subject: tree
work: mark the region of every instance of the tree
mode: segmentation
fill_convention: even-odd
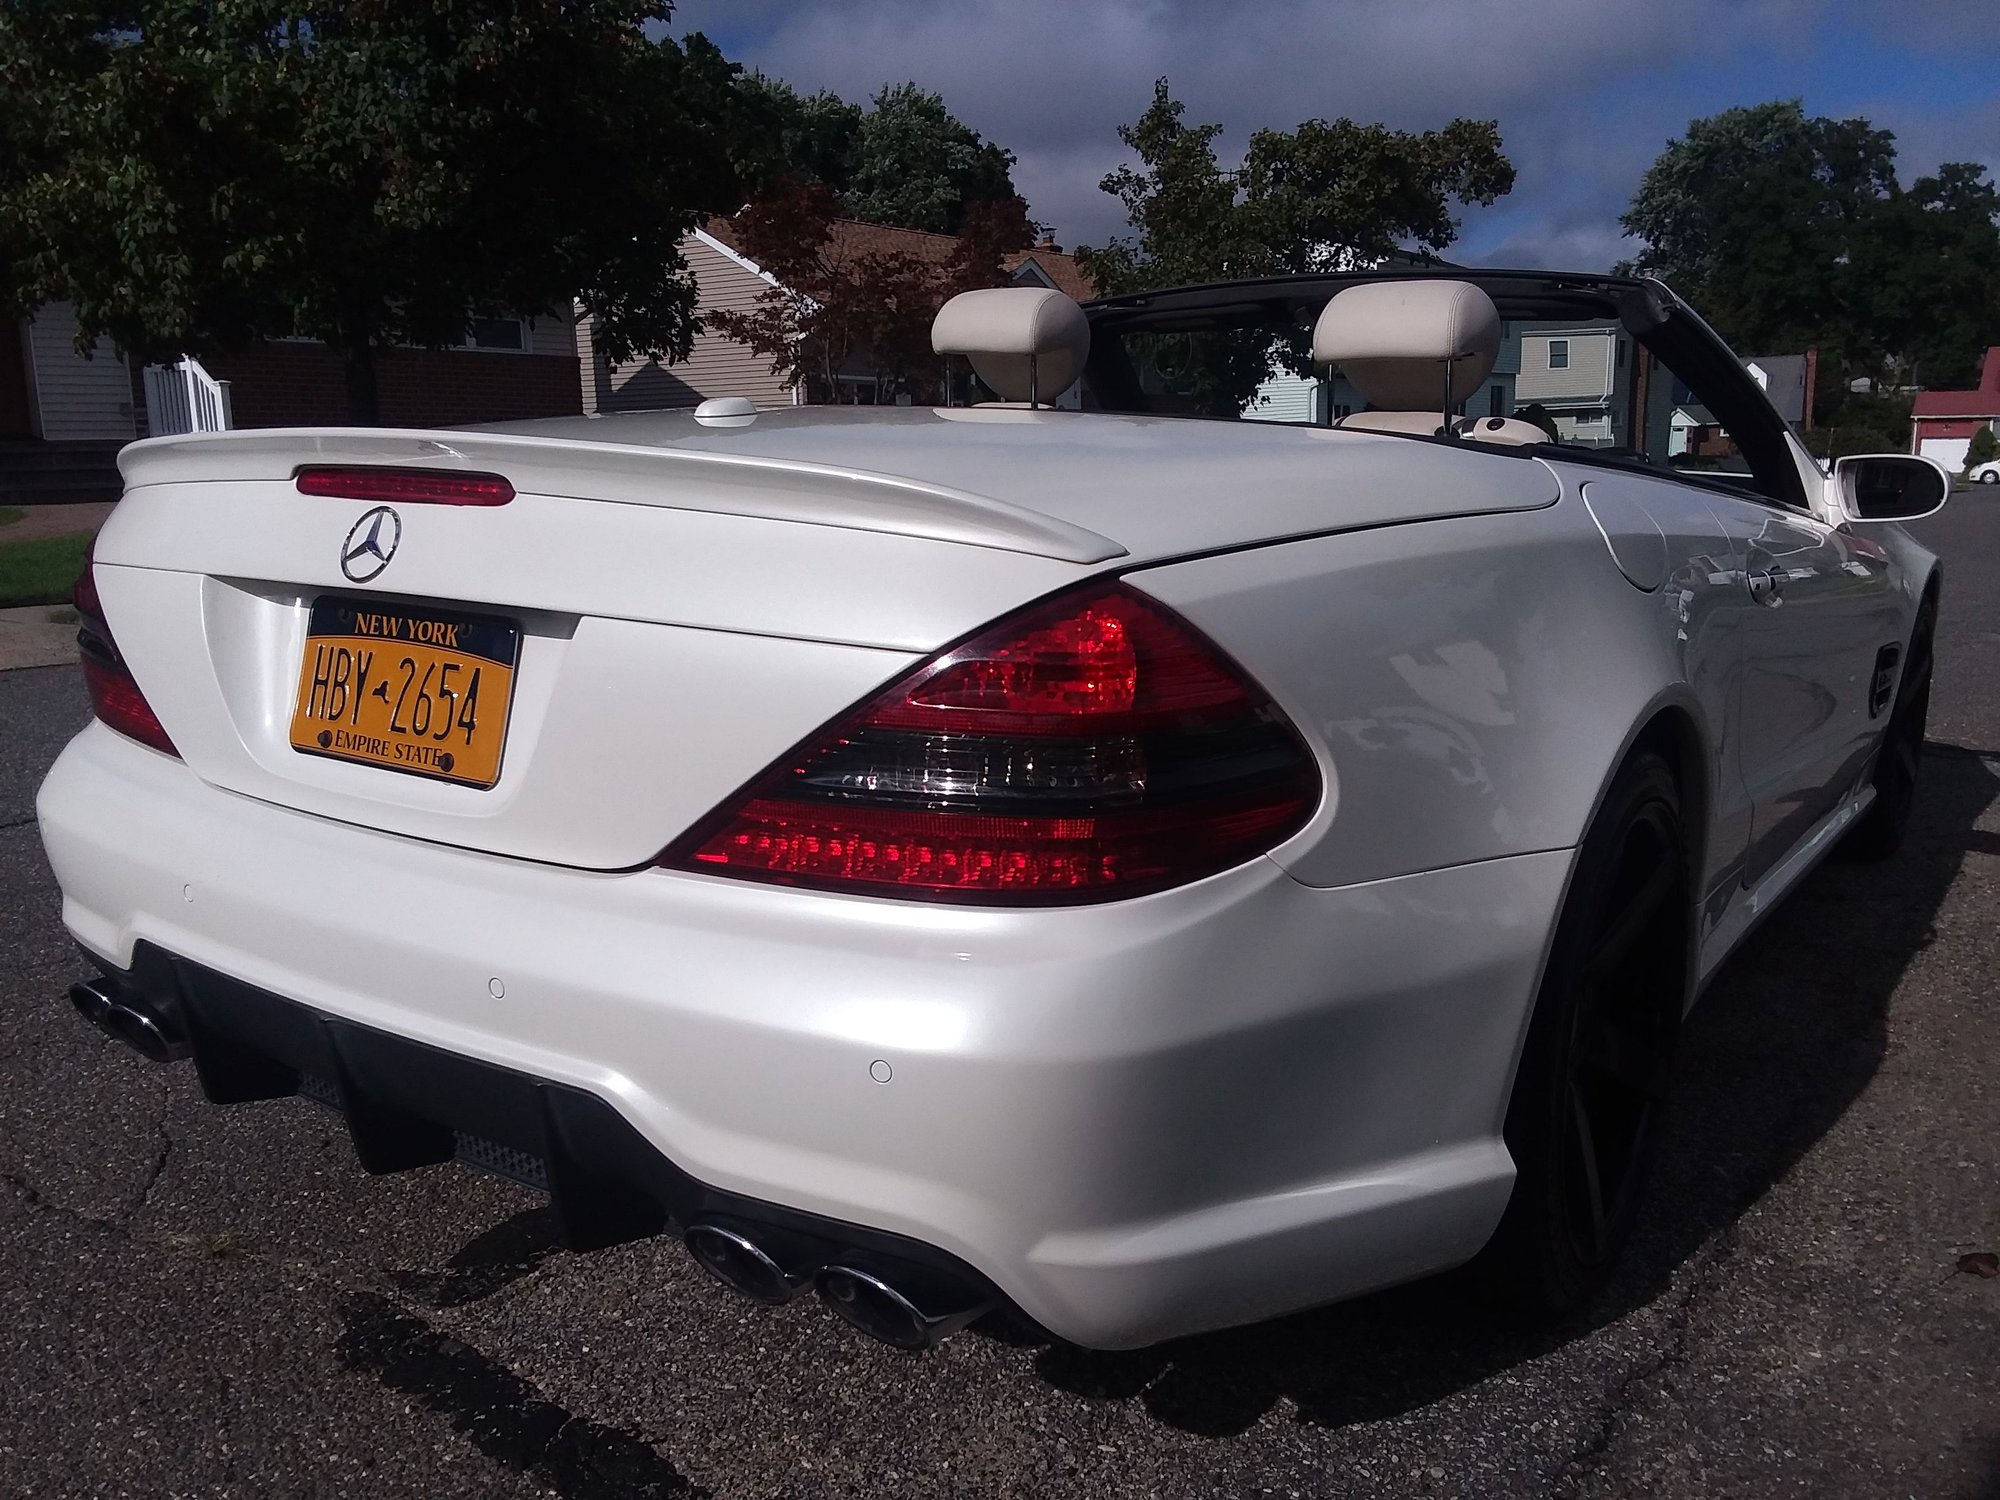
[[[1121,200],[1137,238],[1115,238],[1102,247],[1078,246],[1077,262],[1108,294],[1261,274],[1266,260],[1247,215],[1242,212],[1237,183],[1218,163],[1213,142],[1223,132],[1220,124],[1187,125],[1165,79],[1157,81],[1153,103],[1133,124],[1119,127],[1119,138],[1140,158],[1141,167],[1123,166],[1101,178],[1100,189]]]
[[[930,391],[937,366],[929,344],[929,325],[942,301],[961,290],[1006,284],[1003,254],[1026,244],[1032,231],[1020,198],[967,206],[960,237],[935,258],[900,248],[886,249],[840,226],[843,202],[828,184],[789,177],[776,180],[731,222],[742,251],[774,279],[752,311],[710,313],[707,326],[771,359],[773,372],[786,375],[820,401],[839,398],[839,377],[864,356],[881,397],[900,390],[920,397]]]
[[[1099,186],[1122,201],[1136,236],[1076,251],[1080,266],[1108,293],[1135,292],[1158,286],[1376,265],[1400,249],[1436,254],[1457,237],[1453,205],[1489,204],[1510,190],[1515,176],[1493,122],[1456,119],[1441,130],[1412,134],[1346,119],[1306,121],[1293,131],[1260,130],[1253,135],[1240,168],[1224,169],[1215,152],[1220,124],[1189,125],[1163,77],[1146,112],[1118,133],[1140,162],[1106,174]],[[1304,331],[1268,334],[1247,330],[1228,338],[1208,337],[1192,398],[1200,409],[1230,416],[1241,411],[1275,364],[1303,373],[1311,370]]]
[[[2000,441],[1991,425],[1977,428],[1970,441],[1963,469],[1968,472],[1974,467],[1991,461],[2000,455]]]
[[[669,16],[666,0],[458,0],[423,7],[368,0],[307,6],[276,0],[137,0],[128,4],[52,2],[0,9],[0,134],[12,148],[0,166],[0,307],[19,311],[61,298],[75,305],[82,340],[107,335],[129,353],[208,352],[278,335],[320,338],[344,355],[352,419],[376,420],[375,358],[390,346],[458,344],[477,315],[567,316],[580,295],[598,316],[600,346],[609,357],[686,357],[695,327],[695,289],[675,246],[700,219],[741,201],[731,154],[751,125],[732,66],[704,39],[650,40],[644,28]]]
[[[765,151],[755,162],[760,181],[788,175],[822,183],[841,195],[851,186],[860,151],[865,111],[828,90],[802,96],[784,81],[753,72],[742,81],[746,102],[758,120]]]
[[[881,88],[866,111],[827,91],[802,96],[782,81],[755,76],[745,82],[776,149],[763,163],[767,180],[788,174],[819,182],[836,193],[842,216],[870,223],[948,234],[959,234],[971,204],[1008,202],[1018,196],[1011,179],[1012,154],[986,140],[950,113],[940,96],[908,83]]]
[[[1910,449],[1912,399],[1907,393],[1847,393],[1825,422],[1807,431],[1802,437],[1809,451],[1822,458],[1834,458],[1858,454],[1906,452]]]
[[[1017,197],[1011,177],[1013,154],[984,139],[949,113],[940,96],[907,83],[878,91],[864,120],[853,177],[845,195],[848,215],[861,221],[957,235],[969,204],[1001,202]]]
[[[1921,380],[1940,386],[1967,379],[2000,322],[2000,199],[1981,167],[1950,162],[1905,190],[1897,180],[1894,136],[1863,119],[1809,118],[1797,100],[1727,110],[1692,123],[1649,167],[1621,223],[1644,244],[1629,268],[1660,276],[1686,295],[1739,347],[1785,350],[1817,347],[1832,378],[1820,387],[1835,402],[1850,378],[1866,374],[1877,387]]]
[[[2000,192],[1979,165],[1948,163],[1893,195],[1878,211],[1886,227],[1868,246],[1877,336],[1909,383],[1948,388],[1974,385],[1985,348],[2000,339]]]
[[[1457,119],[1441,130],[1413,134],[1345,119],[1305,121],[1292,132],[1261,130],[1253,134],[1240,169],[1224,170],[1214,152],[1220,125],[1189,126],[1163,77],[1147,110],[1118,135],[1141,161],[1108,174],[1099,185],[1122,201],[1138,237],[1078,251],[1079,260],[1111,291],[1136,291],[1159,285],[1377,264],[1399,248],[1436,254],[1457,238],[1453,204],[1490,204],[1510,190],[1515,179],[1494,122]]]

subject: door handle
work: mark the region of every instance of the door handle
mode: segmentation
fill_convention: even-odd
[[[1746,585],[1752,599],[1761,604],[1774,607],[1782,603],[1785,575],[1780,569],[1765,567],[1752,567],[1746,571]]]

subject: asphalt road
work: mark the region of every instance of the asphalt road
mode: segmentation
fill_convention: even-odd
[[[1260,1327],[1138,1354],[1094,1355],[998,1333],[969,1333],[920,1358],[870,1345],[807,1300],[775,1313],[737,1301],[664,1242],[575,1257],[555,1250],[536,1195],[451,1167],[371,1180],[355,1166],[338,1119],[299,1099],[219,1110],[201,1102],[188,1068],[157,1069],[81,1025],[62,994],[86,969],[66,940],[31,815],[34,784],[86,708],[73,668],[0,673],[0,1495],[564,1497],[925,1495],[2000,1496],[2000,1282],[1956,1269],[1961,1255],[2000,1249],[2000,523],[2000,497],[1972,492],[1920,528],[1949,568],[1919,830],[1893,864],[1831,863],[1734,960],[1692,1020],[1671,1142],[1629,1267],[1598,1309],[1564,1329],[1520,1330],[1451,1278]]]

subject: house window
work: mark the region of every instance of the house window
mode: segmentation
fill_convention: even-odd
[[[526,320],[516,317],[483,317],[472,319],[466,347],[479,350],[515,352],[526,352],[529,347],[528,325]]]
[[[1550,370],[1563,370],[1569,368],[1569,341],[1565,339],[1551,339],[1548,344],[1548,361]]]

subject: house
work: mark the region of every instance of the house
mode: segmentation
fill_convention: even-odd
[[[579,367],[574,326],[568,317],[500,317],[474,319],[462,345],[438,350],[395,348],[378,353],[375,366],[381,424],[402,427],[447,426],[579,413]],[[270,340],[243,352],[209,357],[202,362],[213,378],[230,382],[235,427],[346,424],[345,366],[340,356],[315,340]]]
[[[139,365],[101,338],[86,355],[76,351],[77,322],[69,304],[56,302],[10,324],[0,320],[0,478],[0,497],[28,498],[29,475],[55,472],[57,459],[69,454],[87,463],[89,478],[77,487],[118,491],[110,457],[121,444],[149,434],[146,385]],[[462,346],[446,350],[390,349],[379,354],[376,365],[381,420],[387,425],[423,427],[576,413],[579,409],[578,366],[573,327],[568,319],[501,317],[475,320]],[[279,339],[205,361],[206,374],[228,385],[234,426],[343,425],[349,420],[343,361],[315,340]]]
[[[2000,432],[2000,345],[1987,348],[1978,385],[1974,390],[1923,391],[1915,394],[1912,415],[1912,452],[1941,462],[1954,472],[1964,468],[1971,439],[1982,427]]]
[[[128,441],[137,434],[131,375],[124,359],[106,340],[99,340],[87,356],[76,351],[77,324],[68,303],[52,303],[10,325],[0,321],[0,440],[62,442]]]
[[[1816,348],[1796,355],[1751,355],[1741,362],[1765,393],[1795,434],[1802,434],[1810,427],[1817,377],[1818,352]]]
[[[1246,420],[1318,424],[1335,421],[1366,408],[1366,400],[1341,372],[1334,372],[1331,381],[1298,375],[1286,369],[1278,369],[1258,387],[1243,415]],[[1500,352],[1484,386],[1463,403],[1464,414],[1475,416],[1507,416],[1514,411],[1514,378],[1518,370],[1519,342],[1514,336],[1504,336]]]
[[[1772,404],[1795,434],[1803,435],[1809,427],[1816,386],[1818,357],[1816,348],[1799,355],[1753,355],[1742,360],[1746,370],[1770,398]],[[1689,388],[1676,378],[1671,385],[1667,445],[1667,456],[1734,457],[1738,451],[1712,413],[1695,401]]]
[[[594,351],[595,319],[580,307],[577,337],[582,374],[582,409],[590,414],[686,407],[720,395],[745,396],[764,408],[802,403],[806,395],[771,370],[770,358],[712,331],[698,333],[689,359],[669,364],[647,358],[613,364]],[[680,250],[697,284],[700,312],[751,312],[775,279],[745,254],[728,220],[714,218],[681,239]],[[953,236],[838,219],[832,229],[842,253],[897,253],[943,264],[959,243]],[[1040,244],[1006,255],[1002,266],[1015,284],[1051,287],[1083,301],[1096,294],[1074,259],[1046,236]],[[858,358],[837,377],[843,399],[872,404],[877,378]]]
[[[107,340],[100,340],[85,354],[76,349],[77,322],[68,303],[52,303],[19,320],[0,318],[0,505],[115,500],[123,489],[114,456],[123,444],[144,433],[143,402],[136,396],[129,364]]]
[[[1595,447],[1636,447],[1629,431],[1633,338],[1621,328],[1600,324],[1572,326],[1546,323],[1522,323],[1509,330],[1519,344],[1512,397],[1519,406],[1538,405],[1552,416],[1562,443]]]

